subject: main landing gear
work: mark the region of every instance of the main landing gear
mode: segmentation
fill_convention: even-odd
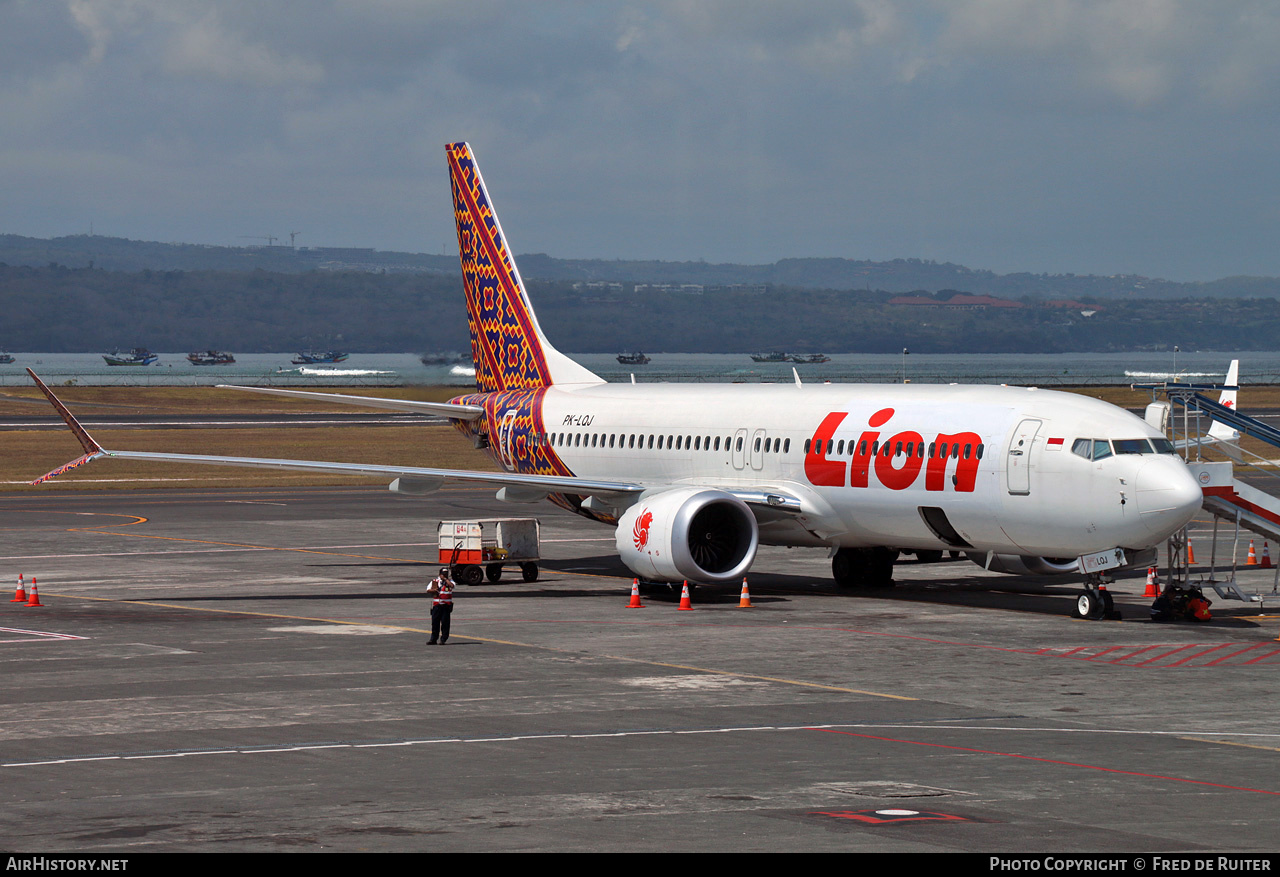
[[[1121,613],[1115,609],[1112,598],[1105,585],[1115,580],[1095,573],[1086,575],[1084,586],[1085,590],[1077,599],[1073,612],[1074,617],[1090,620],[1121,620]]]
[[[893,567],[899,553],[896,549],[878,547],[874,548],[844,548],[837,550],[832,559],[832,570],[836,585],[841,588],[888,588],[893,586]]]

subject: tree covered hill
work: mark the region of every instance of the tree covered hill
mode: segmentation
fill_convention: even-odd
[[[920,259],[877,261],[840,258],[802,258],[752,265],[646,260],[563,259],[541,254],[524,254],[517,257],[524,278],[550,281],[691,284],[708,286],[763,285],[816,289],[901,292],[951,289],[1010,298],[1075,299],[1086,297],[1138,300],[1196,297],[1223,298],[1280,297],[1280,277],[1230,277],[1202,283],[1177,282],[1135,275],[1007,274]],[[92,267],[112,271],[266,271],[289,274],[325,270],[459,275],[457,255],[392,252],[365,248],[314,248],[277,245],[239,247],[149,242],[90,235],[41,239],[9,234],[0,236],[0,263],[22,266]]]
[[[1054,352],[1153,349],[1274,349],[1280,336],[1280,302],[1277,298],[1043,301],[1031,297],[995,302],[949,290],[904,297],[889,291],[810,289],[770,284],[714,286],[528,279],[542,328],[560,349],[577,352],[739,352],[777,349],[835,352],[897,352],[905,346],[916,352]],[[140,270],[0,265],[0,347],[23,351],[90,352],[137,346],[172,351],[218,348],[241,352],[288,352],[310,346],[338,345],[353,351],[392,352],[466,349],[468,336],[459,276],[442,272]]]

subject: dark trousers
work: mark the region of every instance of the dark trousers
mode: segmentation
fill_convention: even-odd
[[[450,630],[450,619],[453,606],[449,604],[432,605],[431,613],[432,629],[430,642],[447,642]]]

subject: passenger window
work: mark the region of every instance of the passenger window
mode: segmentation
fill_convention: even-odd
[[[738,437],[736,444],[736,451],[742,451],[743,447],[743,441],[742,437]]]
[[[720,436],[716,436],[714,443],[714,450],[719,452],[720,448]],[[806,450],[807,452],[807,445]]]
[[[760,438],[756,437],[754,441],[753,447],[753,451],[760,452]],[[828,453],[830,453],[830,441],[828,444]]]
[[[967,460],[971,458],[972,448],[971,444],[967,443],[964,447],[963,454],[963,459]]]
[[[784,453],[789,453],[790,438],[788,438],[784,441],[783,450]]]

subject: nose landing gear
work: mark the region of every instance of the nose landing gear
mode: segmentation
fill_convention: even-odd
[[[1106,584],[1111,583],[1114,579],[1096,573],[1086,575],[1083,593],[1077,598],[1073,613],[1074,617],[1090,620],[1120,620],[1122,616],[1120,612],[1114,608],[1114,603],[1110,594],[1106,589]]]

